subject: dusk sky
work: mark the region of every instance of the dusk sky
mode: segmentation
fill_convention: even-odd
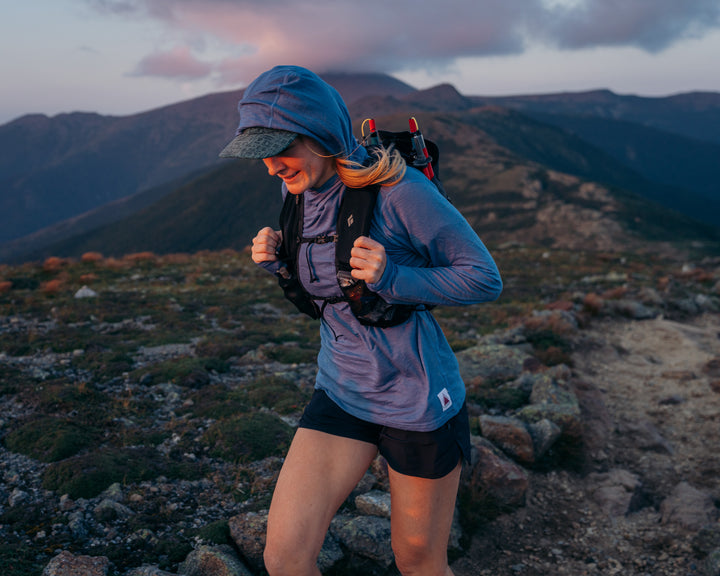
[[[720,92],[720,0],[419,0],[155,0],[0,0],[0,124],[27,113],[57,114],[76,110],[124,116],[209,93],[244,87],[258,73],[276,64],[299,64],[317,71],[373,71],[389,73],[419,89],[449,82],[466,95],[497,95],[542,93],[607,88],[621,94],[658,96],[698,90]]]

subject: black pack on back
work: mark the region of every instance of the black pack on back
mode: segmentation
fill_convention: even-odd
[[[406,321],[414,311],[432,308],[424,305],[392,305],[370,290],[364,281],[353,278],[351,274],[350,255],[355,239],[369,235],[379,184],[361,188],[346,190],[341,201],[334,235],[308,238],[303,236],[303,195],[287,194],[281,212],[279,221],[283,239],[278,256],[283,265],[277,273],[279,283],[287,299],[294,303],[299,310],[315,319],[321,318],[325,305],[347,301],[353,313],[363,325],[385,328],[398,325]],[[335,258],[337,281],[343,293],[342,297],[327,298],[312,296],[302,286],[298,279],[297,256],[301,243],[321,243],[336,242]],[[439,150],[433,142],[424,140],[429,156],[420,155],[413,143],[413,134],[407,131],[403,132],[377,131],[383,146],[387,148],[391,146],[398,150],[408,165],[423,170],[430,162],[433,168],[433,182],[443,196],[447,197],[438,176]],[[372,147],[367,148],[372,158]],[[320,307],[318,301],[324,302]]]

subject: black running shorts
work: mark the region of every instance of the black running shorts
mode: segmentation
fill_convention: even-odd
[[[441,478],[453,471],[462,458],[470,463],[470,433],[467,409],[464,404],[459,413],[438,429],[427,432],[414,432],[371,423],[358,418],[344,411],[331,400],[324,391],[316,389],[300,420],[299,427],[311,429],[343,437],[359,440],[377,445],[379,452],[386,460],[392,469],[403,475],[432,479]]]

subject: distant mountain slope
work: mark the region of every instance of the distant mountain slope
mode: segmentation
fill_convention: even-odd
[[[98,251],[109,256],[145,251],[160,253],[191,252],[229,248],[241,249],[249,244],[255,230],[248,223],[276,226],[280,205],[279,181],[269,178],[263,164],[254,162],[226,161],[221,165],[182,184],[171,194],[166,195],[152,205],[118,221],[72,237],[24,255],[22,260],[38,260],[52,254],[64,256],[78,256],[89,251]]]
[[[618,250],[644,250],[657,241],[720,241],[720,229],[706,226],[615,186],[604,186],[588,179],[593,175],[606,180],[642,182],[640,177],[589,145],[557,129],[504,109],[480,108],[457,113],[431,112],[423,113],[423,128],[441,147],[441,176],[453,201],[487,243],[518,242],[575,249]],[[160,253],[229,248],[243,249],[262,225],[275,226],[280,205],[278,179],[270,178],[261,162],[229,161],[188,181],[137,214],[25,255],[23,259],[40,259],[50,255],[77,257],[90,250],[112,255],[149,250]],[[377,117],[378,123],[390,129],[400,128],[407,119],[405,113]],[[586,178],[574,177],[567,172],[585,172]]]
[[[584,92],[514,96],[506,97],[474,97],[476,103],[501,105],[529,113],[537,113],[600,118],[630,122],[695,139],[720,143],[720,93],[692,92],[664,97],[643,97],[631,95],[619,95],[607,90]]]
[[[511,108],[545,123],[559,127],[604,152],[646,180],[645,184],[629,188],[672,208],[705,222],[720,226],[720,101],[720,93],[691,93],[661,98],[645,98],[617,95],[609,91],[491,98],[473,98],[474,102]]]
[[[710,143],[703,143],[632,124],[599,119],[571,118],[561,125],[566,131],[561,131],[553,124],[538,121],[512,111],[502,114],[481,116],[478,126],[493,136],[499,143],[523,157],[557,170],[638,194],[649,200],[711,225],[720,226],[720,189],[712,175],[720,176],[720,164],[711,157],[720,150],[720,146]],[[571,130],[569,126],[584,126],[587,130]],[[626,156],[631,148],[634,152],[631,159]],[[685,154],[692,151],[696,154]]]
[[[9,241],[118,199],[181,177],[195,170],[217,163],[219,150],[233,135],[238,122],[237,103],[243,92],[239,90],[210,95],[129,116],[111,117],[82,113],[62,114],[51,118],[41,115],[24,116],[0,127],[0,243]],[[415,90],[398,80],[382,74],[332,74],[326,76],[349,102],[370,93],[401,96]]]
[[[157,202],[165,196],[177,190],[182,184],[195,178],[195,173],[182,176],[179,180],[169,182],[107,203],[83,213],[50,225],[26,236],[4,243],[0,245],[0,262],[13,260],[18,262],[18,258],[25,254],[33,254],[40,252],[48,246],[53,246],[69,238],[75,237],[108,225],[128,217]]]
[[[661,99],[618,96],[606,91],[587,93],[503,98],[483,98],[463,95],[448,84],[420,91],[387,76],[375,74],[336,74],[325,76],[347,100],[359,136],[361,119],[375,116],[381,129],[406,130],[408,117],[417,116],[426,135],[441,144],[443,170],[461,198],[468,189],[481,196],[484,210],[512,221],[519,215],[530,226],[537,215],[503,207],[526,188],[528,177],[540,187],[558,178],[525,175],[500,187],[490,174],[497,163],[524,166],[529,171],[568,174],[606,187],[641,214],[625,217],[627,227],[653,235],[661,230],[646,219],[651,215],[668,225],[667,236],[713,238],[713,229],[698,222],[720,225],[720,194],[715,194],[718,143],[700,140],[703,117],[712,128],[719,110],[720,94],[693,94]],[[234,135],[240,91],[214,94],[127,117],[104,117],[92,114],[66,114],[55,117],[27,116],[0,127],[0,262],[49,253],[68,254],[81,250],[76,236],[89,242],[101,233],[105,252],[147,249],[170,252],[200,246],[242,244],[252,237],[254,222],[239,213],[228,234],[206,230],[201,212],[226,203],[227,197],[193,208],[199,193],[211,198],[215,192],[209,183],[223,181],[227,163],[216,158],[219,150]],[[665,131],[685,119],[694,139]],[[248,173],[248,190],[265,189],[265,184]],[[507,195],[505,199],[486,195],[486,185]],[[663,210],[654,204],[667,206],[695,220]],[[175,221],[192,226],[176,233]],[[492,158],[473,169],[474,158]],[[476,206],[477,199],[463,199],[464,206]],[[196,227],[187,209],[201,220]],[[487,231],[494,224],[478,220]],[[645,229],[631,222],[645,222]],[[232,194],[230,183],[223,189]],[[242,197],[239,205],[252,200]]]
[[[237,101],[237,93],[223,93],[137,115],[124,117],[102,117],[92,114],[64,114],[51,118],[40,116],[27,116],[0,127],[0,184],[2,191],[0,198],[0,241],[7,241],[149,187],[178,178],[197,168],[216,162],[219,142],[231,138],[236,117],[233,102]]]
[[[702,197],[720,201],[720,143],[711,143],[626,121],[587,116],[567,116],[543,114],[534,114],[535,118],[563,128],[602,150],[651,181],[692,191]]]

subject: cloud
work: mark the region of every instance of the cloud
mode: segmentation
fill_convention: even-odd
[[[187,46],[178,46],[169,51],[155,53],[147,56],[140,62],[132,75],[141,76],[155,76],[188,80],[207,77],[212,73],[213,67],[209,64],[196,59]]]
[[[565,49],[588,48],[603,46],[634,46],[650,52],[662,51],[680,40],[690,37],[699,37],[720,25],[720,3],[715,0],[587,0],[568,7],[559,4],[547,10],[540,28],[541,34],[548,42]]]
[[[139,73],[187,79],[211,75],[221,84],[246,83],[261,71],[279,63],[300,64],[318,71],[373,71],[396,72],[415,69],[441,69],[451,67],[460,57],[519,54],[533,42],[563,49],[583,49],[604,46],[635,46],[650,52],[660,51],[687,37],[698,37],[720,25],[720,3],[716,0],[450,0],[446,2],[424,2],[416,0],[365,0],[361,2],[345,0],[85,0],[97,9],[117,17],[153,19],[163,24],[166,33],[178,47],[146,57],[138,66]],[[214,47],[212,65],[199,61],[191,51],[198,37],[204,37]]]

